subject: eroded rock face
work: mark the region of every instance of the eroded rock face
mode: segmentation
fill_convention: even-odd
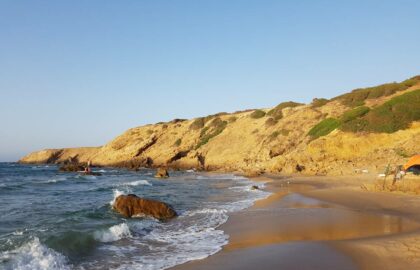
[[[137,216],[151,216],[157,219],[162,220],[167,220],[173,218],[177,216],[177,214],[173,208],[168,204],[159,201],[148,199],[140,198],[133,194],[127,195],[121,195],[117,197],[113,206],[114,209],[125,217],[129,218]]]
[[[168,171],[164,168],[159,168],[157,171],[156,176],[155,174],[155,178],[168,178],[169,176],[169,175]]]

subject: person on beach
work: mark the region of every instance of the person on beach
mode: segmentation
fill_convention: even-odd
[[[87,167],[86,165],[84,172],[86,174],[90,174],[91,172],[91,167],[90,169],[91,163],[89,160],[87,163]]]

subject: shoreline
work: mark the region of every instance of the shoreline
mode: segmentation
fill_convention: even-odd
[[[256,181],[266,181],[266,190],[273,193],[268,198],[257,201],[252,207],[230,215],[229,220],[219,228],[230,236],[229,243],[219,252],[203,260],[192,261],[172,268],[174,270],[205,269],[253,269],[257,267],[264,269],[410,269],[420,269],[420,227],[420,214],[416,210],[420,205],[420,199],[414,196],[362,191],[359,186],[367,177],[347,177],[293,176],[287,177],[275,175],[267,175],[250,179]]]
[[[218,228],[230,236],[229,243],[217,253],[204,259],[189,262],[170,268],[176,270],[201,269],[252,269],[259,266],[267,269],[420,269],[420,214],[418,210],[420,206],[420,198],[412,195],[384,192],[371,192],[362,190],[359,185],[373,179],[371,175],[342,176],[313,176],[268,174],[248,178],[253,181],[261,181],[266,182],[265,190],[273,193],[268,198],[256,201],[253,206],[230,215],[228,221]],[[216,174],[228,172],[212,171],[200,171],[200,173]],[[247,176],[237,172],[229,172],[237,175]]]

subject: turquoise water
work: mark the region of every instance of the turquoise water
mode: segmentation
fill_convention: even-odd
[[[228,236],[217,227],[227,221],[229,213],[249,207],[255,200],[268,196],[266,192],[250,188],[254,183],[245,178],[227,174],[202,174],[191,171],[187,172],[172,172],[169,180],[154,180],[153,171],[147,169],[136,172],[126,170],[109,168],[97,168],[103,176],[83,176],[76,173],[60,173],[56,166],[48,166],[22,165],[14,163],[0,163],[0,269],[165,269],[192,260],[204,258],[219,251],[228,241]],[[157,199],[171,204],[180,216],[172,221],[162,223],[151,218],[125,219],[113,211],[111,206],[116,195],[132,193],[142,197]]]

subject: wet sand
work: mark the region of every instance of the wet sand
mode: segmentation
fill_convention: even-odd
[[[420,209],[420,199],[412,196],[361,191],[359,182],[366,180],[353,178],[301,177],[284,178],[271,176],[255,180],[270,181],[266,188],[274,194],[268,198],[260,201],[250,208],[232,215],[227,223],[221,227],[230,237],[229,244],[224,247],[222,251],[206,259],[192,262],[173,268],[178,270],[189,269],[279,269],[420,269]]]

